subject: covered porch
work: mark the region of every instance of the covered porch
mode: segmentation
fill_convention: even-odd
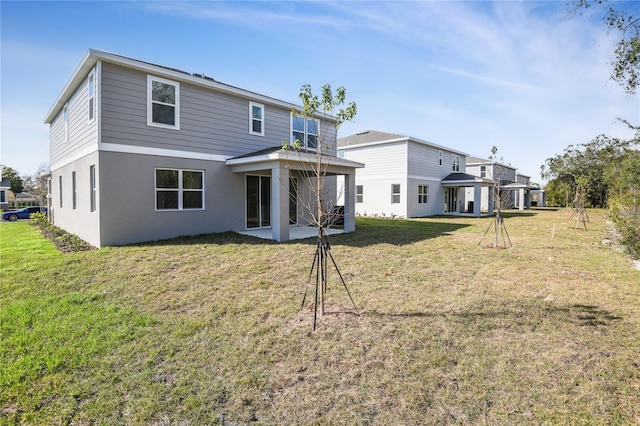
[[[495,183],[492,180],[464,173],[452,173],[441,180],[441,184],[445,191],[444,210],[444,214],[472,216],[473,217],[481,217],[482,213],[481,204],[483,193],[483,188],[491,189]],[[488,210],[487,215],[492,215],[494,210],[494,201],[490,190],[485,191],[488,197]]]
[[[313,222],[308,215],[302,214],[298,211],[300,203],[312,196],[314,201],[320,196],[323,205],[333,209],[337,198],[336,189],[327,184],[326,189],[329,193],[316,194],[312,185],[318,175],[323,179],[333,176],[344,176],[343,232],[355,232],[355,170],[364,166],[363,164],[324,154],[318,156],[317,152],[286,149],[279,146],[228,159],[226,163],[233,173],[243,174],[247,180],[245,191],[246,206],[245,211],[245,230],[240,233],[283,242],[291,239],[306,238],[316,235],[317,230]],[[298,178],[304,182],[300,185],[296,184]],[[251,177],[251,188],[249,183]]]

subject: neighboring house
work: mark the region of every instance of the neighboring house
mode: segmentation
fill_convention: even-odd
[[[465,189],[470,188],[480,194],[481,188],[492,185],[492,181],[469,175],[464,173],[466,154],[462,152],[413,137],[369,130],[338,139],[338,155],[343,158],[365,164],[364,168],[358,170],[356,174],[356,214],[361,215],[412,217],[421,217],[442,214],[469,214],[480,216],[480,207],[465,203]]]
[[[467,157],[466,162],[466,172],[472,175],[490,179],[495,183],[500,182],[500,187],[502,203],[501,207],[506,209],[517,208],[521,210],[530,208],[531,200],[530,190],[533,188],[530,183],[530,177],[525,175],[518,174],[517,169],[512,166],[492,160],[473,157]],[[492,196],[493,188],[487,187],[482,189],[480,199],[481,211],[489,211],[493,203]],[[475,200],[474,195],[468,191],[466,195],[467,199],[471,201]]]
[[[25,192],[22,192],[15,195],[15,203],[19,206],[23,206],[29,204],[37,204],[40,202],[40,198],[36,195]]]
[[[311,194],[305,173],[316,160],[315,150],[321,135],[326,134],[323,146],[327,175],[341,175],[346,184],[344,231],[355,231],[355,170],[362,165],[336,157],[335,118],[304,118],[293,114],[293,104],[218,82],[207,76],[189,73],[97,50],[89,50],[45,118],[50,127],[51,171],[51,213],[55,224],[98,247],[172,238],[177,236],[268,228],[275,241],[288,241],[290,223],[305,225],[309,222],[301,206]],[[282,144],[300,139],[306,151],[298,153],[282,149]],[[328,197],[324,202],[336,202]]]
[[[4,166],[0,164],[0,209],[3,210],[7,209],[9,205],[9,195],[11,186],[10,177],[1,178],[4,171]]]

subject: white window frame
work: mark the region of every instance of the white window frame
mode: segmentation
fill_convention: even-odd
[[[147,125],[153,127],[165,128],[166,129],[180,130],[180,83],[178,82],[150,75],[147,75]],[[174,86],[175,90],[175,103],[173,104],[156,101],[152,101],[153,91],[153,82],[158,82],[160,83]],[[175,125],[155,122],[153,120],[153,104],[155,103],[174,107],[174,111],[175,115],[174,120]]]
[[[61,174],[59,177],[59,207],[62,208],[63,208],[63,178]]]
[[[418,185],[418,204],[427,204],[428,202],[429,185]]]
[[[90,211],[92,212],[96,211],[96,197],[97,193],[96,188],[97,188],[96,183],[96,172],[95,165],[90,165],[89,170],[90,192]]]
[[[401,202],[401,184],[391,184],[391,204],[400,204]],[[397,191],[395,191],[396,187],[397,185]]]
[[[453,154],[452,157],[452,171],[457,172],[461,171],[460,170],[460,156],[456,154]]]
[[[76,171],[72,171],[72,209],[76,210],[77,206],[77,176]]]
[[[293,146],[295,142],[293,135],[294,131],[293,126],[294,120],[294,116],[302,119],[304,123],[303,139],[305,139],[301,141],[301,148],[314,151],[317,150],[317,147],[320,143],[320,121],[317,119],[309,117],[305,117],[301,115],[292,113],[290,116],[290,145]],[[318,134],[315,134],[316,138],[316,147],[309,147],[308,141],[310,132],[309,134],[308,130],[309,128],[308,121],[312,121],[316,123],[316,127]]]
[[[96,103],[96,87],[95,68],[89,73],[87,81],[88,85],[87,91],[88,97],[88,119],[89,123],[95,122],[97,108]]]
[[[182,169],[163,167],[154,168],[154,173],[153,177],[154,181],[154,188],[155,210],[159,212],[172,211],[196,211],[205,209],[205,175],[204,170],[190,169]],[[178,171],[178,188],[157,188],[157,176],[156,172],[159,170]],[[158,208],[157,197],[157,191],[178,192],[178,209],[172,209]],[[202,189],[183,189],[183,172],[193,172],[202,174]],[[185,192],[200,192],[202,200],[202,207],[198,208],[185,208],[183,205],[183,196]]]
[[[356,185],[355,189],[356,199],[355,203],[359,204],[363,203],[363,193],[364,193],[363,189],[363,185]]]
[[[485,178],[486,178],[487,174],[487,169],[486,165],[481,165],[480,168],[480,177]]]
[[[265,108],[263,104],[253,102],[249,102],[249,134],[261,136],[265,136],[265,118],[264,116],[265,112]],[[254,107],[260,109],[260,119],[253,117],[253,111]],[[253,131],[253,127],[254,121],[260,122],[260,132]]]
[[[66,102],[63,108],[63,115],[64,137],[64,141],[65,143],[69,142],[69,132],[70,128],[69,123],[69,104],[70,103]]]

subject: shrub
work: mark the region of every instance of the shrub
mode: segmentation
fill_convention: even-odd
[[[640,258],[640,201],[636,199],[635,202],[621,202],[617,201],[611,202],[610,217],[620,235],[620,242],[626,249],[631,256],[635,258]]]
[[[72,252],[96,249],[94,247],[74,234],[72,234],[52,224],[48,221],[45,213],[35,213],[30,216],[31,220],[31,224],[40,228],[44,236],[51,240],[56,246],[60,250],[64,252]]]

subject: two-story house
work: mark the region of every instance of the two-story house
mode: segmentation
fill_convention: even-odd
[[[531,190],[535,188],[530,183],[530,177],[522,174],[518,174],[516,168],[498,161],[473,157],[467,157],[466,168],[466,172],[472,175],[490,179],[496,184],[500,182],[500,196],[501,208],[507,209],[516,208],[522,210],[530,208],[531,202]],[[488,211],[493,203],[492,197],[495,190],[488,187],[482,190],[480,200],[482,211]],[[474,200],[474,196],[468,191],[466,195],[468,200]]]
[[[413,137],[370,130],[338,139],[338,156],[366,165],[357,171],[355,191],[357,214],[408,217],[421,217],[442,214],[469,214],[480,216],[480,207],[465,203],[465,189],[469,188],[479,196],[481,188],[492,185],[492,181],[465,173],[465,153]]]
[[[326,176],[342,176],[345,183],[344,212],[344,231],[355,231],[355,169],[363,165],[336,157],[336,133],[334,117],[303,117],[293,113],[293,104],[219,82],[212,78],[96,50],[89,49],[44,120],[50,127],[51,185],[51,214],[53,223],[98,247],[172,238],[177,236],[268,228],[275,241],[288,241],[290,225],[307,225],[309,220],[301,207],[312,193],[307,172],[315,163],[317,148],[322,145]],[[283,144],[298,139],[305,149],[298,151],[282,150]]]

